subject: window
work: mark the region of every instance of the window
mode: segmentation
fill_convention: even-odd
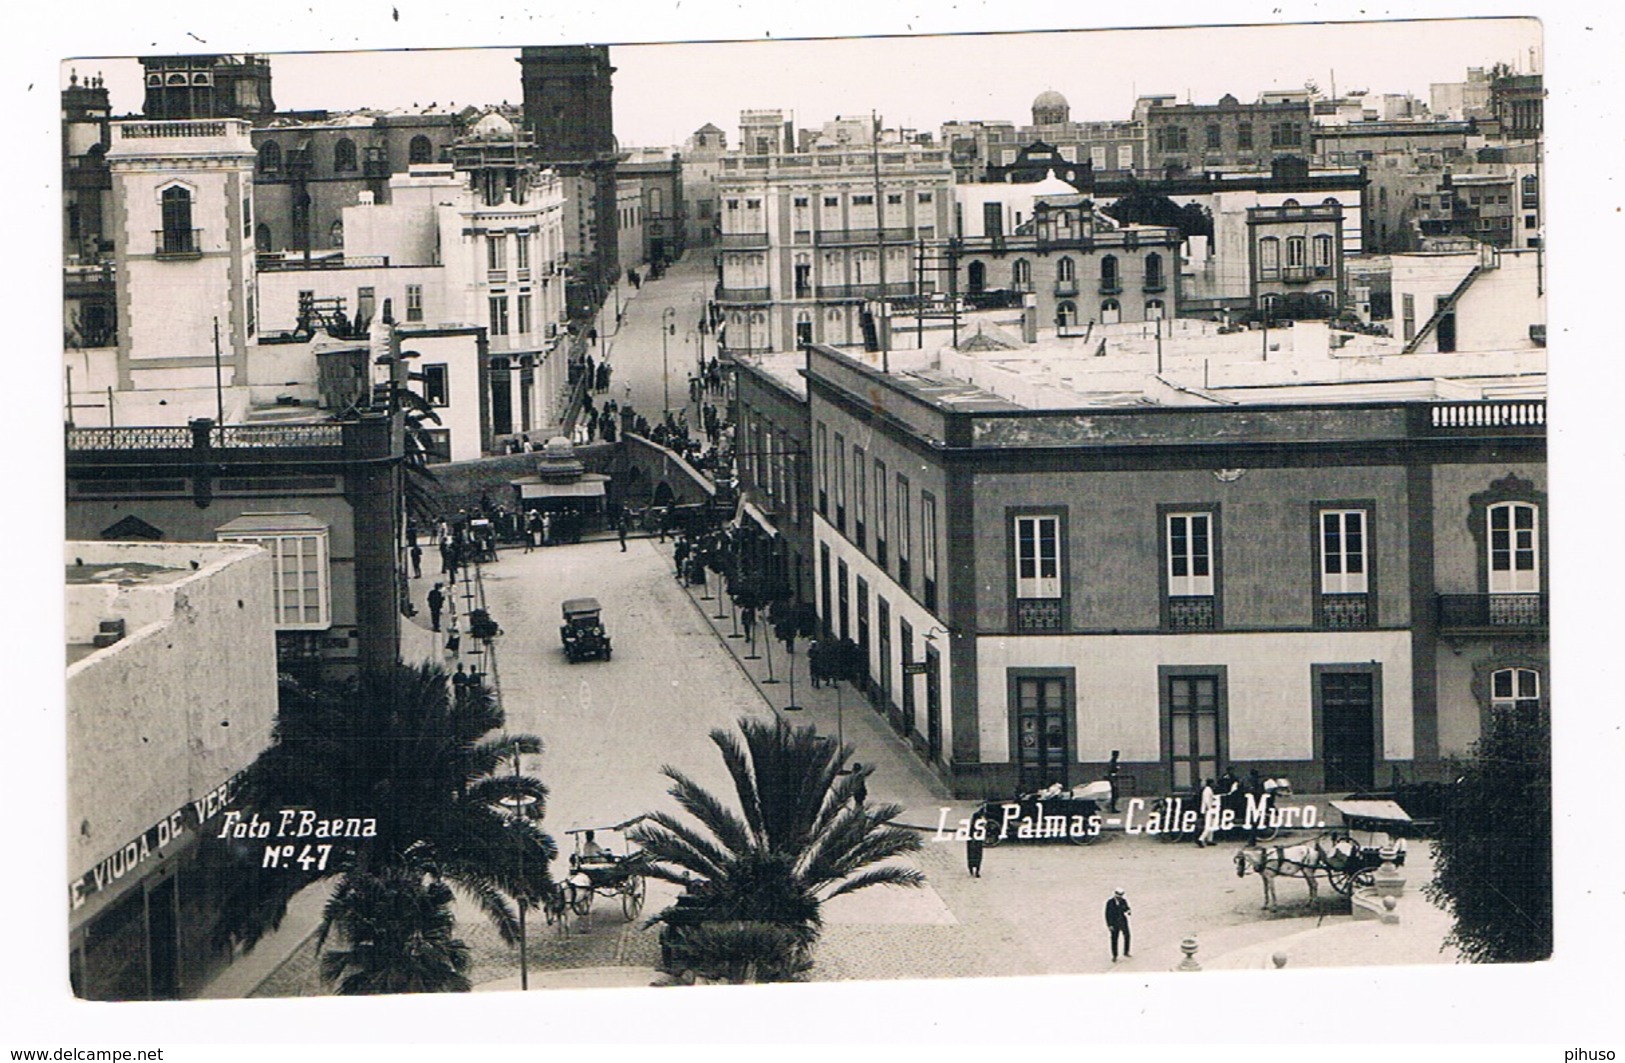
[[[887,502],[887,467],[883,461],[876,459],[874,470],[876,528],[875,537],[875,561],[884,571],[888,563],[887,552],[888,519]]]
[[[1057,261],[1056,270],[1056,276],[1057,282],[1067,284],[1075,282],[1075,262],[1071,257],[1063,256]]]
[[[793,198],[793,206],[799,209],[809,207],[809,198],[805,196],[797,196]]]
[[[1062,630],[1064,616],[1061,559],[1062,522],[1060,515],[1016,515],[1012,521],[1015,604],[1013,628],[1018,632]]]
[[[1165,305],[1162,300],[1153,298],[1146,301],[1145,306],[1145,316],[1147,321],[1157,321],[1163,319],[1165,312]]]
[[[826,208],[835,208],[839,206],[839,198],[836,196],[823,196],[823,206]]]
[[[259,168],[262,174],[271,175],[280,173],[282,162],[282,152],[279,144],[274,141],[266,141],[260,148],[258,158]]]
[[[1183,152],[1188,150],[1188,132],[1184,126],[1166,126],[1158,129],[1159,141],[1158,150],[1164,152]]]
[[[423,288],[421,284],[407,284],[406,289],[406,322],[423,322]]]
[[[252,205],[251,197],[247,195],[242,197],[243,238],[251,238],[253,234]]]
[[[887,193],[886,200],[887,205],[902,205],[902,195],[899,193]]]
[[[1032,287],[1031,278],[1031,263],[1025,259],[1017,259],[1012,265],[1012,288],[1017,291],[1030,291]]]
[[[171,186],[161,193],[161,214],[163,226],[160,237],[159,251],[163,254],[196,254],[201,252],[197,235],[192,226],[192,195],[185,187]]]
[[[1259,242],[1259,263],[1261,276],[1265,278],[1273,277],[1278,273],[1280,266],[1280,242],[1278,238],[1272,237],[1264,237]]]
[[[1118,270],[1118,262],[1115,255],[1104,255],[1100,262],[1100,290],[1102,294],[1115,294],[1121,291]]]
[[[1305,241],[1303,237],[1290,237],[1286,242],[1286,265],[1290,268],[1299,268],[1305,264]]]
[[[507,261],[506,251],[507,239],[505,234],[490,234],[487,238],[487,250],[488,270],[494,273],[505,274]]]
[[[1163,271],[1162,255],[1152,252],[1145,257],[1145,272],[1144,289],[1151,291],[1158,291],[1165,288],[1165,281]]]
[[[1415,332],[1415,293],[1402,293],[1402,336],[1404,340],[1408,341],[1414,338]]]
[[[829,516],[828,497],[829,455],[827,426],[820,422],[817,426],[818,470],[817,501],[818,512],[827,520]]]
[[[1493,671],[1490,678],[1491,710],[1524,713],[1536,712],[1541,706],[1540,673],[1533,668],[1506,668]]]
[[[532,315],[532,295],[527,292],[521,292],[517,297],[516,303],[517,329],[518,334],[522,335],[530,333],[532,329],[531,319]]]
[[[917,195],[917,202],[921,204],[929,204],[933,202],[933,192],[919,192]]]
[[[884,596],[877,596],[878,658],[879,684],[885,699],[885,704],[889,704],[893,693],[891,618],[890,604]]]
[[[1252,123],[1242,123],[1237,125],[1237,148],[1241,150],[1252,150],[1254,146],[1254,132]]]
[[[531,233],[520,232],[515,234],[515,267],[521,280],[528,279],[531,263],[530,247],[531,243]]]
[[[1271,148],[1288,148],[1300,146],[1302,129],[1299,124],[1290,122],[1272,124],[1271,130]]]
[[[844,438],[839,432],[834,435],[834,488],[835,524],[836,530],[844,535],[846,531],[846,459]]]
[[[1489,590],[1491,594],[1530,594],[1539,592],[1541,587],[1538,533],[1538,508],[1532,504],[1519,502],[1504,502],[1488,507],[1488,562]]]
[[[1215,562],[1216,516],[1214,512],[1163,510],[1165,626],[1173,631],[1212,630],[1218,626]]]
[[[909,556],[909,546],[911,534],[911,519],[909,507],[909,482],[906,476],[899,473],[896,478],[897,527],[898,583],[906,590],[911,590],[911,576]]]
[[[726,200],[726,209],[730,211],[737,211],[739,208],[739,200],[730,198],[731,199]]]
[[[449,383],[448,366],[443,363],[422,365],[423,398],[431,405],[442,407],[449,405]]]
[[[1333,237],[1323,234],[1313,237],[1313,263],[1318,269],[1329,268],[1332,264]]]
[[[1205,128],[1205,145],[1207,151],[1219,151],[1222,146],[1222,127],[1217,124],[1208,124]]]
[[[1533,175],[1526,175],[1521,180],[1521,200],[1523,209],[1528,210],[1538,209],[1539,203],[1539,185],[1538,178]]]
[[[928,610],[936,611],[938,582],[937,559],[937,520],[934,496],[927,492],[921,491],[922,518],[921,522],[922,538],[921,547],[923,586],[923,603]]]
[[[856,626],[858,655],[856,665],[859,673],[852,677],[855,682],[866,683],[871,675],[870,656],[869,583],[860,575],[856,580]]]
[[[852,195],[852,204],[855,206],[874,206],[874,199],[873,195],[867,194]]]
[[[844,559],[837,562],[838,637],[844,642],[851,638],[851,614],[849,590],[849,567]]]
[[[418,135],[413,137],[409,143],[409,164],[425,164],[433,161],[433,145],[427,136]]]
[[[1121,313],[1120,303],[1115,299],[1107,299],[1102,301],[1100,309],[1100,319],[1103,324],[1115,324],[1120,321]]]
[[[864,472],[867,467],[864,450],[860,447],[853,448],[854,527],[854,541],[860,550],[867,550],[866,536],[867,482]]]
[[[263,547],[271,554],[272,564],[275,625],[281,629],[324,630],[330,626],[328,528],[304,513],[249,513],[229,522],[216,531],[217,541],[251,543]]]
[[[335,220],[330,227],[329,235],[330,247],[337,249],[342,249],[344,245],[344,233],[342,220]]]
[[[509,332],[508,307],[508,300],[505,294],[491,295],[488,300],[490,319],[490,333],[494,336],[507,336]]]
[[[354,171],[358,168],[356,148],[354,142],[347,138],[340,138],[336,143],[334,149],[334,170],[341,173]]]
[[[1321,593],[1326,594],[1365,594],[1368,589],[1366,515],[1363,510],[1322,510],[1320,514],[1321,574]]]

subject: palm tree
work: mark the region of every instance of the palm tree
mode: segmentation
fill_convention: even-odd
[[[348,874],[327,901],[317,938],[322,980],[336,985],[339,995],[429,992],[468,992],[472,987],[466,973],[470,965],[470,950],[463,941],[453,936],[455,919],[451,910],[452,890],[409,856],[373,871]],[[332,930],[337,929],[349,948],[323,949]]]
[[[820,928],[821,903],[837,896],[877,885],[920,886],[925,878],[916,868],[883,862],[921,848],[917,834],[892,823],[903,809],[895,804],[858,806],[853,799],[862,775],[844,771],[851,750],[809,728],[745,718],[738,721],[742,738],[721,728],[710,733],[734,782],[738,813],[673,766],[662,770],[673,782],[669,792],[696,823],[665,812],[652,812],[627,834],[643,849],[649,875],[684,885],[691,903],[661,912],[676,948],[714,938],[732,970],[742,966],[741,939],[767,943],[755,974],[764,981],[802,969]],[[790,934],[788,952],[770,945]],[[731,934],[719,934],[717,924],[734,924]]]
[[[324,866],[254,873],[227,909],[221,935],[250,945],[279,922],[290,896],[319,877],[367,875],[409,854],[474,900],[509,944],[517,941],[518,921],[510,898],[531,906],[550,885],[547,868],[558,853],[554,842],[536,823],[545,807],[547,789],[536,777],[501,768],[506,758],[543,751],[536,736],[503,734],[504,714],[490,690],[477,684],[456,695],[442,667],[398,665],[385,671],[363,673],[348,682],[309,689],[284,681],[273,745],[249,768],[234,801],[246,819],[254,812],[273,819],[282,809],[311,809],[322,819],[375,820],[375,837],[338,842],[339,854]],[[528,806],[528,817],[515,817],[504,807]],[[258,851],[244,854],[259,865]]]

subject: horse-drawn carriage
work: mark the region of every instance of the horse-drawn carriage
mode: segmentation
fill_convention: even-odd
[[[564,884],[564,899],[569,908],[579,917],[585,918],[590,914],[595,897],[619,899],[626,921],[634,920],[642,912],[646,895],[645,856],[642,851],[631,847],[623,832],[640,820],[641,816],[614,826],[572,829],[566,832],[573,839],[574,849],[569,858],[570,872]],[[596,840],[600,831],[619,837],[618,853],[615,845],[605,846]]]
[[[1250,871],[1259,875],[1263,883],[1265,909],[1276,907],[1275,879],[1282,877],[1302,878],[1307,884],[1312,905],[1318,898],[1318,881],[1324,879],[1340,896],[1351,897],[1357,888],[1373,885],[1376,872],[1390,855],[1396,867],[1404,865],[1405,849],[1402,835],[1413,823],[1403,808],[1390,800],[1342,800],[1329,803],[1342,816],[1343,826],[1322,831],[1315,838],[1292,846],[1250,845],[1237,852],[1235,859],[1237,877],[1243,877]]]
[[[567,660],[572,663],[582,660],[594,658],[610,659],[612,652],[611,641],[602,623],[600,603],[594,598],[582,597],[565,600],[562,605],[563,622],[560,629],[561,640]]]
[[[1039,791],[1019,795],[1011,799],[986,801],[973,813],[972,822],[979,820],[985,824],[984,845],[995,846],[1006,840],[1064,840],[1075,845],[1089,844],[1099,836],[1101,830],[1100,807],[1110,799],[1110,782],[1098,781],[1066,789],[1058,783]]]

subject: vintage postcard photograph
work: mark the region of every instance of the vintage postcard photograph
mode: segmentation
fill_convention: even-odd
[[[117,1002],[669,987],[668,998],[713,985],[1224,972],[1531,963],[1553,956],[1545,40],[1535,18],[644,44],[561,43],[551,33],[468,50],[173,50],[61,62],[61,409],[65,446],[67,971],[77,998]]]

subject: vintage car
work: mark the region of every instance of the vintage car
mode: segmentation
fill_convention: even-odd
[[[563,621],[560,630],[563,646],[567,659],[572,663],[586,659],[601,658],[609,661],[612,652],[611,641],[604,628],[601,618],[601,606],[594,597],[568,599],[562,605]]]

